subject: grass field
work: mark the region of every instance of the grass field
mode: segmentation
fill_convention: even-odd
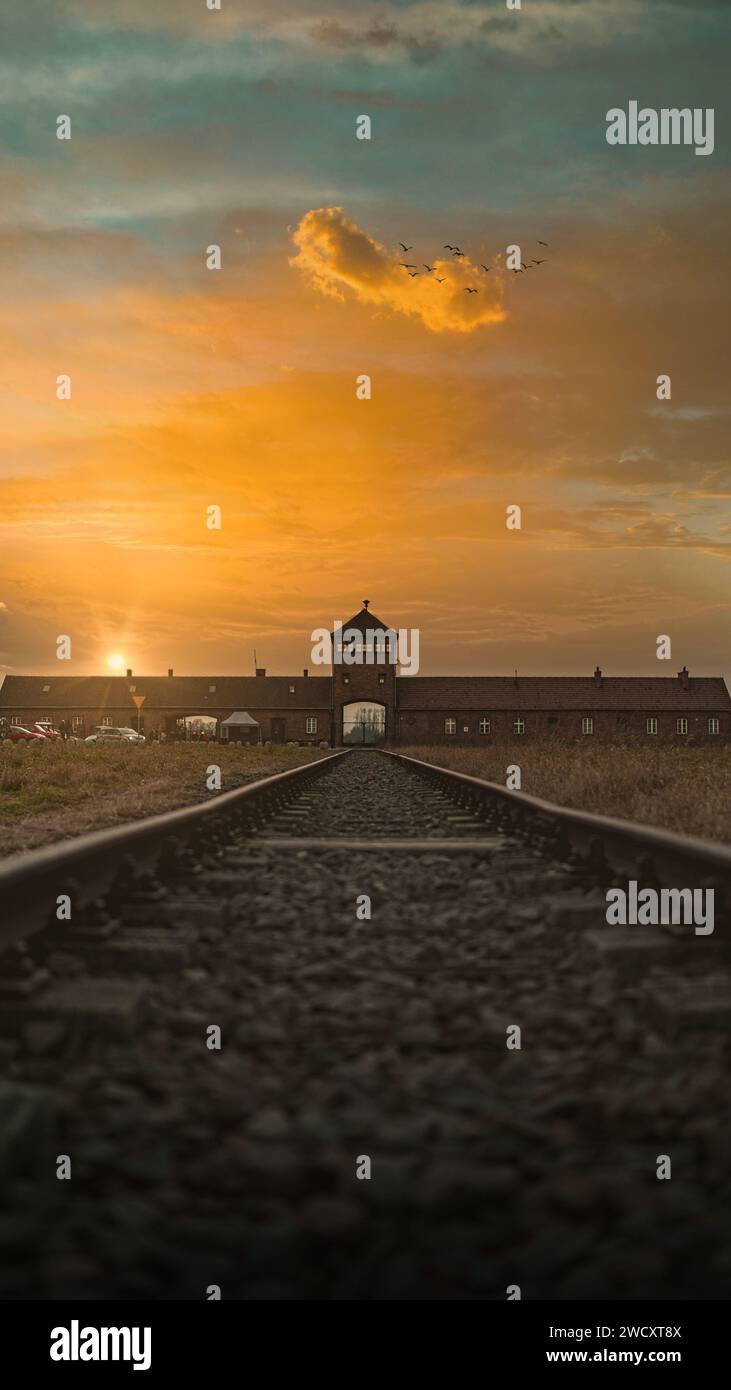
[[[520,766],[523,792],[578,809],[643,822],[684,834],[731,843],[731,746],[725,745],[694,748],[656,747],[621,747],[605,745],[544,745],[515,742],[478,749],[437,746],[398,749],[414,757],[505,785],[508,765]]]
[[[26,746],[1,742],[0,747],[0,855],[6,855],[208,798],[205,770],[211,763],[220,765],[223,791],[324,756],[318,749],[278,746],[266,749],[222,745],[176,744],[115,747],[55,742]]]
[[[319,750],[278,746],[265,749],[220,745],[174,744],[117,748],[55,743],[27,747],[0,742],[0,855],[5,855],[208,798],[204,772],[212,762],[221,766],[223,791],[324,755]],[[516,764],[521,767],[523,791],[584,810],[648,823],[683,833],[731,843],[731,746],[694,748],[549,745],[509,743],[482,749],[443,747],[400,748],[409,755],[504,784],[507,765]]]

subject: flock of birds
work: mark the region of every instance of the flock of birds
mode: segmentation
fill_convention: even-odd
[[[521,255],[521,268],[511,268],[513,274],[520,274],[539,267],[545,263],[545,257],[538,259],[532,257],[528,260],[523,260]],[[450,251],[453,258],[457,260],[464,258],[465,253],[459,246],[446,243],[443,248]],[[423,274],[416,264],[401,261],[401,265],[406,268],[410,278],[414,278]],[[445,283],[446,277],[439,277],[435,271],[435,267],[422,262],[423,269],[428,275],[433,275],[436,282],[440,284]],[[402,253],[405,254],[414,249],[414,246],[399,242]],[[466,286],[464,292],[470,294],[480,293],[478,287]],[[494,267],[479,263],[480,269],[487,275]],[[543,247],[548,248],[550,244],[539,239],[537,245]]]

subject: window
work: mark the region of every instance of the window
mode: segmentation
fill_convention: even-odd
[[[718,717],[711,717],[708,721],[708,730],[709,734],[718,734],[720,725]]]
[[[491,723],[490,719],[483,717],[479,722],[479,733],[483,735],[489,734],[491,731]]]
[[[676,724],[676,732],[681,735],[686,735],[688,732],[688,723],[687,718],[682,717],[677,719]]]
[[[295,685],[290,683],[289,688],[289,693],[294,695],[295,691]]]
[[[470,732],[469,727],[470,726],[466,725],[464,726],[463,727],[463,732],[467,734]]]
[[[378,683],[382,685],[385,684],[385,675],[381,673],[378,677]]]
[[[130,694],[134,694],[136,691],[136,685],[130,685],[128,689]]]
[[[71,723],[73,731],[76,731],[83,727],[83,720],[81,716],[72,716]]]
[[[350,677],[348,674],[344,674],[343,677],[343,684],[349,684],[350,682]]]
[[[317,734],[317,717],[306,717],[306,734]]]
[[[103,726],[112,726],[112,716],[103,716],[101,722]]]
[[[208,692],[211,693],[215,693],[217,688],[215,684],[211,684],[208,688]]]
[[[525,730],[525,724],[523,718],[517,718],[513,723],[514,734],[518,735],[522,735]]]
[[[456,719],[452,718],[445,718],[445,733],[449,735],[456,734]]]
[[[49,684],[47,684],[42,687],[43,693],[49,693],[51,688]]]
[[[657,722],[657,718],[648,718],[646,721],[646,733],[652,735],[656,735],[658,730]]]
[[[592,735],[594,731],[593,717],[582,717],[582,735]]]

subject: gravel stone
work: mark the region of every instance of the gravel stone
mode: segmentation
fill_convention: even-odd
[[[45,1135],[46,1100],[38,1113],[40,1142],[21,1144],[0,1190],[0,1288],[13,1298],[202,1298],[208,1283],[221,1283],[226,1299],[504,1299],[506,1285],[518,1282],[525,1298],[727,1299],[731,1290],[731,1211],[726,1199],[731,1137],[719,1111],[730,1081],[731,1037],[704,1005],[703,943],[664,943],[660,972],[643,952],[615,972],[585,938],[601,929],[601,893],[521,840],[495,832],[393,760],[368,750],[350,754],[306,789],[293,817],[280,812],[253,833],[237,823],[220,857],[175,884],[169,942],[185,941],[190,963],[137,983],[89,979],[82,959],[60,961],[62,1010],[50,1017],[31,1002],[4,1036],[3,1058],[12,1087],[51,1097],[58,1134]],[[336,840],[460,840],[462,851],[345,850]],[[704,1021],[689,1037],[665,1023],[675,998],[689,999]],[[120,1028],[101,1027],[99,1001],[119,995]],[[55,1182],[55,1153],[73,1154],[73,1184]],[[291,849],[278,842],[299,836],[330,841],[325,850]],[[656,1162],[662,1152],[672,1157],[672,1181],[657,1181]],[[222,1051],[206,1048],[207,1025],[222,1026]],[[714,1000],[725,998],[723,966],[714,958]],[[356,897],[371,896],[371,920],[355,919]],[[522,1048],[508,1050],[506,1028],[520,1025]],[[356,1176],[364,1158],[370,1159],[370,1178]]]

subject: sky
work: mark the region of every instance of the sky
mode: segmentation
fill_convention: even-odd
[[[222,0],[219,12],[196,0],[23,0],[0,18],[0,311],[3,339],[0,430],[0,672],[54,672],[58,635],[73,639],[65,674],[102,672],[112,652],[138,673],[252,673],[253,661],[284,674],[308,665],[312,629],[350,618],[366,596],[379,619],[420,630],[420,674],[591,673],[598,662],[606,674],[731,674],[731,469],[728,444],[729,218],[727,59],[731,9],[724,0],[524,0],[518,12],[496,0]],[[714,108],[716,147],[608,145],[606,113],[633,100],[643,107]],[[544,265],[513,275],[507,247]],[[671,662],[656,660],[657,636],[672,637]],[[671,400],[657,400],[658,375],[671,376]],[[221,270],[206,268],[208,246],[221,246]],[[521,530],[506,528],[506,508],[521,507]],[[71,377],[71,400],[57,399],[58,376]],[[58,115],[70,117],[71,139],[57,139]],[[209,507],[221,507],[221,529],[208,529]],[[361,116],[371,118],[371,139],[356,138]],[[369,376],[371,399],[358,399],[357,380]]]

